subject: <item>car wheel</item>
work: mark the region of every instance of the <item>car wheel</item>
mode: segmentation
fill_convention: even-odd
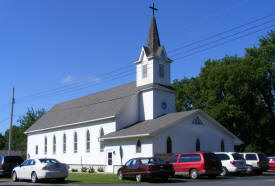
[[[15,182],[17,181],[17,175],[15,171],[12,173],[12,181]]]
[[[197,179],[199,175],[198,176],[198,171],[195,169],[191,169],[190,174],[190,178],[193,179]]]
[[[227,175],[228,173],[227,169],[224,167],[222,167],[222,173],[221,171],[220,176],[224,176],[223,177]]]
[[[118,174],[118,178],[119,180],[123,180],[124,178],[122,171],[119,171]]]
[[[249,175],[251,175],[253,171],[252,167],[251,166],[247,166],[246,174]]]
[[[142,180],[142,175],[141,174],[137,174],[136,176],[136,180],[137,182],[141,182]]]
[[[31,176],[31,179],[32,183],[36,183],[38,181],[37,176],[35,172],[33,172]]]

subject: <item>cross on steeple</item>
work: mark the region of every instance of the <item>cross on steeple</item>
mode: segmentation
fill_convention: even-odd
[[[151,8],[152,10],[154,16],[154,12],[159,9],[155,8],[154,3],[153,4],[153,5],[148,8]]]

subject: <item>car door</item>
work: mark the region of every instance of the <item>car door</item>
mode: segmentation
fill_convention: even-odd
[[[18,179],[27,179],[25,177],[25,173],[26,167],[29,161],[30,160],[25,160],[16,170],[16,172]]]
[[[134,177],[138,172],[138,160],[137,159],[133,159],[133,161],[132,161],[128,170],[129,170],[129,175],[130,177]]]
[[[126,163],[121,169],[122,172],[125,177],[129,177],[129,169],[132,162],[132,159],[126,162]]]
[[[25,179],[26,179],[30,180],[31,178],[31,174],[35,167],[35,161],[36,160],[33,159],[29,160],[29,161],[25,169]]]
[[[176,175],[177,175],[181,174],[180,169],[178,162],[178,160],[179,154],[177,154],[173,156],[168,160],[169,164],[172,164]]]

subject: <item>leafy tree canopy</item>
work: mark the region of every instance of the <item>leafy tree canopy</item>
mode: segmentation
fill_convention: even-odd
[[[176,110],[181,111],[200,108],[210,115],[243,140],[245,143],[239,150],[262,151],[270,154],[275,153],[275,149],[270,147],[275,146],[275,138],[273,137],[275,132],[275,122],[274,118],[275,110],[274,104],[275,96],[275,32],[271,31],[265,36],[259,39],[259,45],[252,48],[246,48],[244,57],[230,56],[225,56],[224,58],[216,60],[207,60],[198,77],[185,78],[181,80],[175,80],[172,86],[176,89]]]

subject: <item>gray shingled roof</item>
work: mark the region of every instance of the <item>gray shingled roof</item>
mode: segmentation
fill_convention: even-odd
[[[40,130],[63,126],[69,124],[97,119],[114,116],[118,113],[122,106],[136,93],[140,90],[153,87],[154,88],[163,90],[168,91],[174,91],[171,87],[155,84],[151,84],[143,86],[136,88],[136,82],[132,82],[127,84],[96,93],[56,105],[45,114],[29,128],[25,131],[26,133]]]
[[[148,120],[134,124],[134,125],[128,127],[115,132],[110,133],[102,137],[104,139],[121,138],[119,137],[133,136],[138,135],[151,134],[161,129],[168,127],[172,125],[176,122],[197,112],[199,111],[197,110],[190,110],[192,111],[179,112],[167,114],[152,120]]]

